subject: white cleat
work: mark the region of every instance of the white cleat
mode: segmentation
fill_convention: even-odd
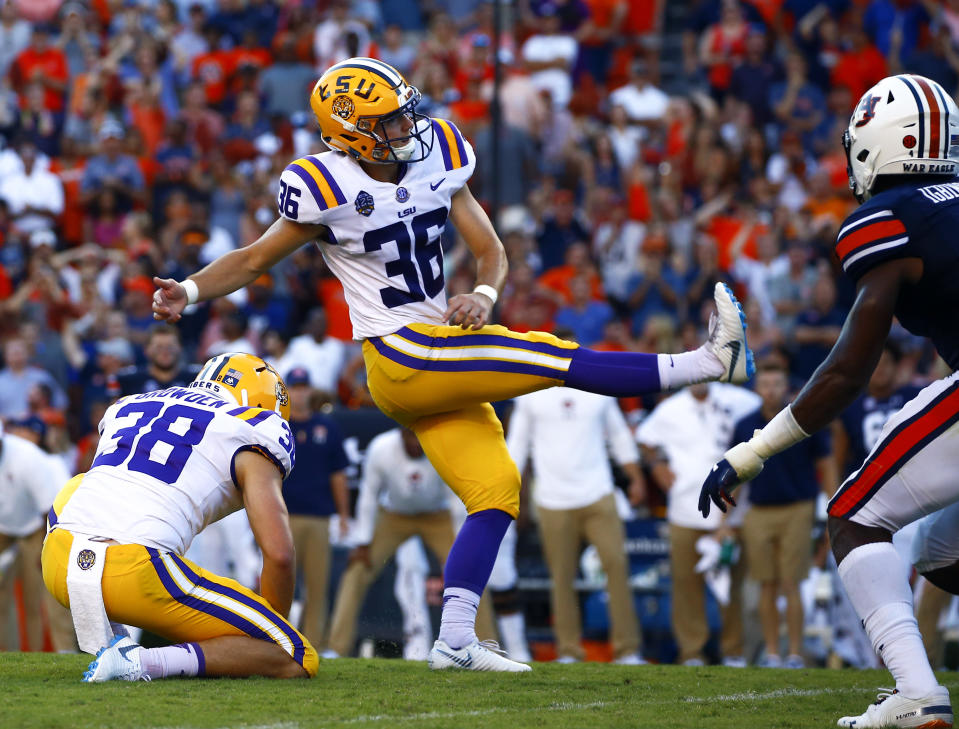
[[[746,342],[746,319],[742,308],[729,287],[721,282],[717,282],[714,289],[714,299],[717,309],[717,313],[710,323],[707,347],[723,366],[724,372],[718,379],[723,382],[742,384],[749,380],[755,372],[754,357]]]
[[[151,681],[150,677],[143,672],[140,657],[141,647],[128,636],[116,636],[107,647],[100,649],[96,655],[95,659],[89,666],[82,679],[83,682],[103,682],[112,680],[135,681]]]
[[[631,653],[619,657],[612,661],[612,663],[617,665],[640,666],[648,665],[647,662],[640,653]]]
[[[840,727],[853,727],[857,729],[875,729],[889,727],[919,729],[951,729],[953,725],[953,715],[948,690],[940,685],[936,690],[924,697],[917,699],[908,699],[894,690],[880,689],[877,701],[869,706],[864,714],[857,716],[842,717],[836,724]]]
[[[429,668],[434,670],[455,669],[478,671],[517,672],[528,672],[532,670],[530,666],[512,660],[505,656],[494,641],[474,642],[460,649],[453,649],[443,641],[436,640],[430,652],[428,660]]]

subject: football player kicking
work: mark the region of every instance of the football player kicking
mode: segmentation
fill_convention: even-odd
[[[229,252],[183,282],[155,279],[154,317],[175,322],[185,307],[195,301],[222,296],[244,286],[304,244],[316,240],[329,267],[343,284],[356,340],[362,340],[370,391],[381,410],[415,433],[432,464],[466,506],[468,516],[445,563],[445,589],[440,634],[430,654],[430,667],[519,672],[530,669],[477,642],[473,619],[504,533],[519,510],[520,477],[506,449],[502,428],[489,403],[558,384],[615,396],[640,394],[715,379],[743,383],[753,372],[752,356],[745,344],[745,318],[728,288],[717,284],[715,295],[718,311],[708,342],[696,351],[675,355],[593,352],[545,333],[517,333],[487,323],[508,271],[505,251],[488,218],[466,185],[476,163],[472,148],[452,123],[416,113],[420,95],[392,66],[370,58],[352,58],[332,66],[316,83],[310,101],[329,152],[297,159],[281,174],[278,199],[280,218],[252,245]],[[446,299],[440,235],[450,219],[476,259],[477,284],[473,292]]]
[[[43,579],[50,593],[71,611],[81,648],[98,655],[82,678],[86,682],[150,680],[172,676],[223,676],[312,677],[318,669],[317,651],[286,619],[293,596],[295,568],[294,547],[280,486],[296,460],[286,387],[275,369],[250,354],[222,354],[208,361],[192,384],[125,397],[110,406],[101,421],[98,451],[89,471],[72,479],[60,492],[49,515],[49,529],[42,552]],[[204,570],[183,557],[195,535],[207,525],[244,507],[263,557],[259,595],[237,582]],[[142,648],[125,635],[112,637],[111,622],[138,626],[179,643],[168,647]]]
[[[921,76],[901,75],[884,79],[862,96],[843,138],[851,187],[862,206],[850,215],[839,231],[836,251],[845,273],[857,282],[857,296],[836,345],[795,400],[750,439],[731,448],[708,476],[702,489],[699,507],[707,515],[712,502],[725,511],[733,487],[756,476],[767,459],[830,423],[859,395],[879,360],[894,316],[912,333],[930,337],[940,355],[954,371],[959,365],[959,239],[959,183],[954,182],[959,154],[959,108],[937,83]],[[895,690],[883,691],[863,715],[840,718],[839,727],[952,727],[954,718],[947,689],[939,685],[929,665],[915,619],[906,572],[890,540],[896,530],[959,499],[959,373],[955,373],[928,386],[890,418],[861,468],[851,474],[829,503],[828,528],[841,579],[873,645],[896,680]],[[959,566],[937,566],[937,584],[959,585]]]

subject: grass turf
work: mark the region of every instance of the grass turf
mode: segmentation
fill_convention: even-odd
[[[535,665],[533,673],[516,675],[463,672],[431,672],[424,666],[391,659],[324,661],[315,680],[273,681],[264,679],[168,680],[146,683],[81,684],[79,679],[89,660],[83,656],[0,653],[0,726],[4,729],[64,728],[239,729],[303,729],[315,727],[505,727],[593,728],[652,727],[728,729],[833,727],[838,716],[862,712],[874,697],[877,686],[890,684],[888,673],[877,671],[780,670],[676,667],[672,666],[619,667],[605,664]],[[954,674],[944,676],[944,683],[954,692],[959,687]]]

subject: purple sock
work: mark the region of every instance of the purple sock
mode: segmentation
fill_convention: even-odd
[[[499,546],[512,519],[507,513],[496,509],[490,509],[472,513],[466,519],[456,538],[448,556],[444,572],[444,588],[462,588],[478,594],[482,594],[493,568]]]
[[[657,354],[618,352],[601,352],[580,347],[574,350],[564,385],[573,388],[615,397],[629,397],[661,391],[661,385]]]

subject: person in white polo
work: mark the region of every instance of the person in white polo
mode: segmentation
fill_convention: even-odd
[[[531,458],[535,486],[531,495],[537,509],[544,553],[552,579],[551,602],[559,661],[568,662],[583,660],[580,611],[573,585],[583,540],[595,546],[608,580],[611,643],[617,663],[641,664],[639,625],[628,580],[628,564],[624,549],[625,529],[616,507],[613,477],[607,454],[607,442],[614,458],[630,479],[630,491],[635,501],[642,498],[643,486],[637,447],[615,398],[557,386],[516,398],[507,436],[508,450],[522,473]]]

